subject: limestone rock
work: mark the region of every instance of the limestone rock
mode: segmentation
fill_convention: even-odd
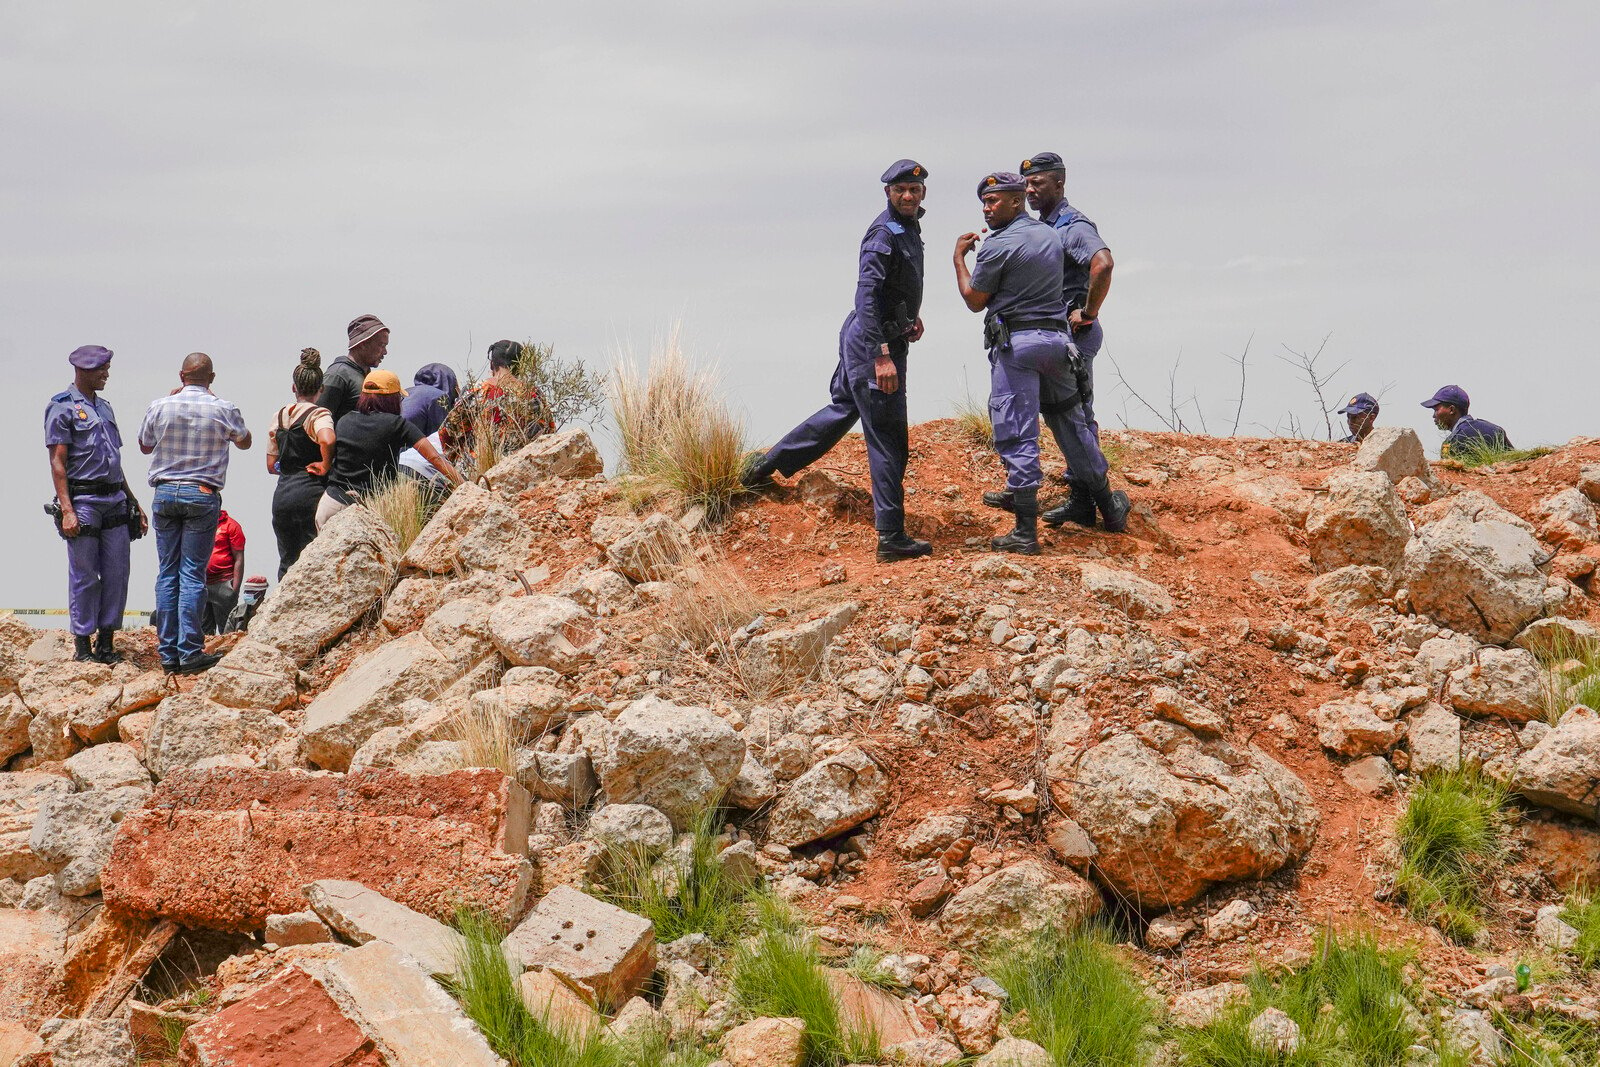
[[[968,834],[970,823],[968,816],[957,813],[931,814],[924,817],[908,831],[898,844],[898,849],[906,858],[921,859],[940,853]]]
[[[603,472],[603,461],[589,434],[582,429],[568,429],[541,435],[491,468],[486,475],[486,481],[497,492],[514,497],[548,479],[557,478],[586,478]]]
[[[1008,1036],[997,1041],[991,1050],[977,1060],[976,1067],[1054,1067],[1055,1062],[1046,1050],[1033,1042]]]
[[[1249,998],[1250,994],[1249,988],[1240,982],[1224,982],[1209,987],[1183,992],[1174,997],[1169,1006],[1169,1016],[1172,1023],[1178,1026],[1197,1029],[1204,1028],[1222,1016],[1231,1005]]]
[[[891,784],[887,775],[867,753],[855,746],[850,747],[822,761],[790,784],[774,806],[768,818],[768,836],[772,841],[792,848],[839,834],[858,825],[881,811],[891,792]]]
[[[340,771],[347,769],[355,750],[381,728],[404,724],[402,709],[409,700],[435,698],[459,674],[459,668],[448,660],[421,634],[411,634],[387,642],[357,660],[307,707],[300,731],[305,757],[320,767]]]
[[[540,900],[531,913],[505,938],[504,951],[527,968],[545,967],[580,985],[602,1006],[621,1005],[641,989],[656,966],[655,941],[651,922],[566,886],[558,886]]]
[[[1536,620],[1525,627],[1512,642],[1516,647],[1526,649],[1539,657],[1569,654],[1585,647],[1600,647],[1600,629],[1583,620],[1567,618],[1563,616],[1553,616]]]
[[[1539,535],[1543,540],[1577,550],[1600,541],[1595,508],[1588,498],[1578,488],[1569,488],[1539,502],[1533,510],[1543,521],[1539,529]]]
[[[1151,920],[1145,931],[1145,944],[1150,950],[1163,951],[1178,947],[1196,928],[1195,922],[1187,919],[1181,920],[1169,915],[1162,915]]]
[[[1291,1055],[1299,1049],[1301,1042],[1301,1032],[1297,1023],[1280,1009],[1268,1007],[1252,1019],[1247,1028],[1250,1041],[1253,1047],[1263,1052],[1274,1055]]]
[[[1461,519],[1470,522],[1496,522],[1514,526],[1532,535],[1535,529],[1531,523],[1503,507],[1485,493],[1477,490],[1468,490],[1433,502],[1418,509],[1416,523],[1419,529],[1427,525],[1453,518]]]
[[[678,830],[686,829],[695,814],[726,791],[738,774],[745,755],[745,743],[725,721],[704,708],[674,704],[652,696],[632,702],[605,730],[603,750],[595,761],[607,803],[645,803],[663,812]]]
[[[1600,714],[1579,704],[1566,712],[1553,730],[1516,761],[1514,776],[1515,789],[1529,802],[1600,821],[1600,796],[1594,788],[1594,782],[1600,779]]]
[[[393,946],[419,962],[432,976],[446,978],[457,975],[464,948],[463,937],[443,923],[395,902],[357,882],[324,878],[304,886],[305,897],[316,914],[343,937],[357,945],[379,940]]]
[[[54,1067],[135,1067],[139,1062],[127,1022],[120,1019],[93,1020],[89,1019],[53,1020],[43,1028],[40,1036],[44,1038],[44,1061]]]
[[[1563,908],[1559,905],[1549,905],[1539,909],[1536,915],[1534,930],[1535,939],[1544,947],[1557,951],[1563,951],[1571,947],[1581,936],[1579,931],[1562,920]]]
[[[593,657],[601,642],[592,617],[571,599],[543,594],[506,599],[494,607],[489,618],[490,631],[496,647],[513,665],[543,667],[565,674]]]
[[[1382,472],[1393,482],[1398,483],[1408,477],[1421,478],[1425,483],[1434,480],[1421,440],[1414,430],[1405,427],[1381,426],[1374,428],[1358,448],[1351,465],[1358,470]]]
[[[731,1029],[723,1038],[723,1055],[730,1067],[803,1067],[806,1061],[804,1020],[797,1018],[759,1018]]]
[[[55,800],[65,798],[71,792],[72,782],[66,777],[42,772],[27,771],[0,774],[0,878],[13,878],[24,881],[49,873],[53,863],[36,854],[30,843],[30,836],[42,807]]]
[[[1215,884],[1242,878],[1261,878],[1304,856],[1312,846],[1320,818],[1315,804],[1300,779],[1261,750],[1220,740],[1203,741],[1177,725],[1154,723],[1140,734],[1116,735],[1083,753],[1070,777],[1051,780],[1057,806],[1083,828],[1099,851],[1094,870],[1113,890],[1144,910],[1157,911],[1193,900]]]
[[[533,547],[534,534],[511,505],[495,493],[469,483],[456,488],[409,547],[401,560],[401,567],[409,571],[448,575],[463,570],[513,570],[523,565]]]
[[[0,766],[13,757],[27,750],[31,744],[29,729],[33,715],[19,696],[14,693],[0,694]]]
[[[906,1067],[953,1067],[964,1059],[964,1053],[956,1044],[939,1037],[923,1037],[912,1040],[885,1045],[882,1050],[889,1062]]]
[[[1338,568],[1316,576],[1307,585],[1306,594],[1308,601],[1323,606],[1336,613],[1346,614],[1373,606],[1392,593],[1393,587],[1389,572],[1382,567],[1371,565],[1351,565]]]
[[[289,726],[276,716],[266,712],[228,708],[218,705],[191,691],[170,696],[158,706],[144,748],[144,760],[152,775],[159,780],[181,768],[194,766],[208,759],[238,756],[257,761],[271,748],[290,734]]]
[[[587,992],[552,971],[541,969],[522,973],[516,982],[519,997],[531,1013],[553,1031],[570,1040],[581,1041],[604,1027],[605,1021],[596,1011]]]
[[[1318,501],[1307,520],[1306,531],[1313,562],[1321,572],[1352,565],[1374,565],[1389,570],[1400,564],[1411,532],[1404,506],[1388,476],[1377,470],[1340,472],[1329,479],[1327,496]]]
[[[1493,644],[1511,640],[1525,625],[1545,612],[1546,577],[1538,567],[1547,555],[1533,537],[1517,527],[1494,521],[1470,522],[1456,515],[1427,526],[1407,545],[1399,579],[1408,589],[1412,606],[1438,622]]]
[[[40,857],[58,868],[55,875],[58,888],[66,895],[83,896],[100,891],[100,873],[108,860],[118,823],[127,812],[143,806],[150,793],[147,787],[131,786],[79,793],[48,800],[42,805],[30,836],[30,845]]]
[[[655,808],[642,804],[608,804],[598,810],[591,817],[586,829],[587,835],[603,848],[634,852],[647,856],[657,856],[671,846],[673,839],[673,828],[669,819]]]
[[[747,751],[740,769],[726,796],[727,802],[735,807],[748,811],[753,811],[769,803],[777,796],[779,787],[776,776]]]
[[[617,571],[609,568],[599,568],[585,573],[561,590],[562,594],[568,596],[581,606],[599,617],[610,617],[631,611],[638,605],[639,597],[633,586],[626,577]]]
[[[1165,615],[1173,610],[1174,602],[1166,589],[1158,584],[1126,571],[1090,562],[1083,562],[1081,566],[1081,579],[1085,591],[1097,600],[1119,609],[1134,618],[1149,618]]]
[[[946,906],[940,917],[940,926],[955,943],[970,948],[992,940],[1029,935],[1046,927],[1074,928],[1098,912],[1103,904],[1099,892],[1071,871],[1053,870],[1033,860],[1003,868],[963,889]]]
[[[1398,780],[1393,767],[1385,757],[1373,755],[1357,760],[1343,769],[1342,776],[1345,782],[1358,791],[1371,796],[1383,796],[1395,792],[1398,787]]]
[[[1213,941],[1231,940],[1245,935],[1255,927],[1259,921],[1259,915],[1249,901],[1242,899],[1237,899],[1230,902],[1214,914],[1205,918],[1204,927],[1206,936]]]
[[[421,626],[420,634],[460,673],[464,673],[496,653],[489,623],[491,605],[478,598],[469,596],[451,599],[430,613]]]
[[[263,941],[283,947],[295,945],[324,943],[332,940],[331,930],[313,909],[291,913],[267,915]]]
[[[86,749],[67,759],[64,767],[79,790],[113,789],[125,786],[137,786],[148,790],[152,784],[149,773],[140,762],[133,747],[123,742],[111,742]]]
[[[344,509],[325,525],[276,587],[268,593],[250,624],[250,639],[277,648],[300,665],[306,663],[380,603],[395,577],[400,555],[393,533],[379,516],[360,505]]]
[[[228,651],[217,665],[203,675],[196,689],[202,696],[226,707],[281,711],[296,703],[298,663],[273,646],[247,638]]]
[[[859,604],[849,602],[833,608],[820,618],[757,635],[750,640],[743,654],[747,666],[755,675],[779,678],[787,676],[807,677],[820,666],[833,639],[839,635],[859,611]]]
[[[670,580],[684,560],[691,555],[693,546],[688,535],[680,525],[668,516],[659,513],[652,515],[611,543],[607,549],[607,557],[611,564],[634,582],[645,582]]]
[[[1187,727],[1202,737],[1220,736],[1227,727],[1227,720],[1216,711],[1184,696],[1177,689],[1158,685],[1151,693],[1150,701],[1152,708],[1159,717]]]
[[[1449,700],[1458,711],[1469,714],[1498,716],[1513,722],[1526,722],[1544,717],[1543,684],[1539,665],[1533,654],[1523,649],[1507,649],[1486,646],[1478,652],[1476,662],[1456,669],[1450,676]]]
[[[30,712],[29,736],[34,755],[45,760],[64,759],[83,746],[83,737],[72,730],[73,720],[92,722],[115,721],[120,699],[120,687],[113,682],[111,668],[99,663],[64,660],[32,667],[17,683],[20,697]]]
[[[1317,724],[1319,741],[1325,747],[1340,754],[1353,756],[1388,753],[1404,735],[1405,725],[1385,716],[1369,701],[1358,697],[1337,699],[1319,706],[1312,714]]]
[[[823,974],[838,1004],[841,1019],[850,1030],[859,1033],[871,1031],[877,1034],[882,1045],[890,1045],[925,1037],[927,1032],[915,1010],[905,1001],[863,981],[848,972],[828,967]]]

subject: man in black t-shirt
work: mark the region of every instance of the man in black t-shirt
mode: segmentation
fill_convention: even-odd
[[[328,410],[336,423],[344,415],[356,409],[366,374],[381,364],[386,354],[390,331],[375,315],[362,315],[347,326],[348,352],[334,361],[325,373],[323,388],[317,403]]]

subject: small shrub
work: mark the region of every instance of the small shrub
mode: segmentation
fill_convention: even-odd
[[[1402,860],[1395,883],[1415,918],[1438,926],[1446,934],[1464,942],[1480,931],[1485,877],[1502,853],[1507,793],[1504,787],[1482,775],[1475,767],[1426,775],[1414,790],[1396,829]]]
[[[728,944],[748,927],[750,920],[750,901],[757,887],[736,884],[717,861],[720,807],[711,804],[696,815],[689,828],[687,856],[671,855],[658,863],[641,850],[622,848],[609,849],[602,862],[601,896],[618,906],[652,920],[658,942],[667,943],[697,932],[720,944]]]
[[[1555,449],[1547,446],[1519,449],[1503,448],[1492,442],[1476,440],[1450,446],[1448,453],[1441,458],[1446,464],[1464,469],[1474,469],[1499,463],[1525,461],[1553,453]]]
[[[603,1040],[598,1029],[584,1036],[561,1033],[530,1012],[520,996],[510,965],[499,947],[505,932],[494,920],[480,913],[464,911],[457,914],[456,924],[463,937],[457,976],[452,984],[452,992],[493,1049],[516,1067],[628,1067],[619,1049]]]
[[[1570,950],[1583,968],[1590,969],[1600,965],[1600,899],[1588,885],[1580,885],[1574,889],[1565,902],[1560,918],[1579,932],[1579,937]]]
[[[806,1067],[837,1067],[850,1062],[877,1062],[881,1054],[877,1033],[853,1031],[848,1027],[824,973],[819,954],[807,930],[780,903],[764,898],[758,910],[759,935],[735,950],[731,986],[736,1003],[751,1015],[800,1018],[805,1022]]]
[[[517,376],[536,388],[544,400],[547,413],[556,430],[576,421],[592,423],[604,412],[606,404],[606,376],[588,368],[581,358],[557,357],[552,344],[530,341],[522,345],[522,355],[516,366]]]
[[[438,507],[437,501],[416,479],[402,473],[398,473],[375,483],[361,498],[363,504],[378,515],[393,532],[402,553],[412,545]]]
[[[1005,947],[986,963],[986,971],[1011,995],[1007,1006],[1027,1021],[1020,1024],[1025,1036],[1045,1048],[1058,1067],[1137,1067],[1145,1062],[1146,1047],[1153,1034],[1155,1007],[1102,928],[1085,927],[1072,931],[1049,929],[1024,942]]]
[[[619,434],[624,467],[644,487],[674,492],[687,502],[700,504],[713,514],[721,514],[742,488],[739,478],[748,449],[743,422],[731,413],[723,398],[718,376],[710,369],[694,370],[680,349],[675,333],[662,351],[656,353],[645,368],[624,363],[611,378],[612,413]]]

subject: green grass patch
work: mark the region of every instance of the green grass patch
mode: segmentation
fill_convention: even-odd
[[[1501,1013],[1496,1013],[1495,1022],[1505,1037],[1505,1050],[1497,1063],[1502,1067],[1592,1067],[1600,1062],[1600,1029],[1561,1016],[1553,1012],[1540,1012],[1528,1017],[1515,1019]]]
[[[1433,924],[1453,939],[1469,942],[1481,929],[1486,877],[1504,851],[1506,788],[1484,776],[1475,766],[1425,776],[1414,789],[1396,829],[1402,859],[1395,884],[1415,919]]]
[[[614,847],[603,857],[597,889],[601,898],[653,921],[657,942],[666,943],[691,934],[704,934],[718,944],[728,944],[746,931],[752,921],[752,898],[759,893],[759,885],[742,884],[730,877],[718,861],[720,808],[713,804],[696,814],[688,829],[686,852],[674,850],[661,860],[640,849]]]
[[[1569,894],[1560,916],[1562,921],[1579,931],[1579,937],[1570,950],[1583,968],[1590,969],[1600,965],[1600,899],[1588,885],[1579,885]]]
[[[853,1031],[842,1014],[825,975],[817,947],[802,922],[781,903],[766,897],[758,904],[758,935],[737,947],[733,961],[731,987],[737,1005],[752,1016],[801,1018],[805,1025],[806,1067],[840,1067],[845,1063],[876,1062],[882,1056],[877,1033]]]
[[[1552,453],[1557,450],[1549,445],[1523,449],[1514,449],[1499,447],[1493,442],[1477,440],[1450,446],[1443,460],[1452,465],[1465,469],[1473,469],[1502,463],[1532,460]]]
[[[1318,938],[1312,963],[1277,979],[1259,970],[1250,977],[1251,997],[1225,1013],[1216,1023],[1203,1029],[1179,1031],[1177,1038],[1187,1067],[1398,1067],[1406,1062],[1406,1049],[1421,1037],[1409,1007],[1416,993],[1405,976],[1410,953],[1382,947],[1372,933],[1324,933]],[[1301,1044],[1292,1054],[1260,1049],[1250,1040],[1249,1023],[1269,1006],[1284,1012],[1301,1028]]]
[[[1530,647],[1544,669],[1542,677],[1542,698],[1546,719],[1553,726],[1573,705],[1582,704],[1591,708],[1600,708],[1600,654],[1600,642],[1576,637],[1564,631],[1553,629]]]
[[[1093,926],[1072,930],[1046,929],[1028,940],[1001,948],[985,964],[985,971],[1008,992],[1012,1027],[1045,1049],[1059,1067],[1138,1067],[1147,1061],[1148,1044],[1155,1032],[1156,1008],[1104,930]]]
[[[866,945],[858,945],[851,953],[846,961],[844,969],[864,983],[892,992],[898,991],[901,987],[900,983],[893,974],[881,965],[885,954],[874,947]]]

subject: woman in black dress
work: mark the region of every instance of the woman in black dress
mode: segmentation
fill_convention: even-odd
[[[330,412],[315,403],[324,383],[317,349],[303,349],[300,362],[293,373],[292,386],[296,402],[279,410],[270,432],[266,461],[269,472],[279,476],[271,509],[280,562],[278,576],[280,580],[316,535],[315,511],[325,491],[335,442],[335,428]]]

